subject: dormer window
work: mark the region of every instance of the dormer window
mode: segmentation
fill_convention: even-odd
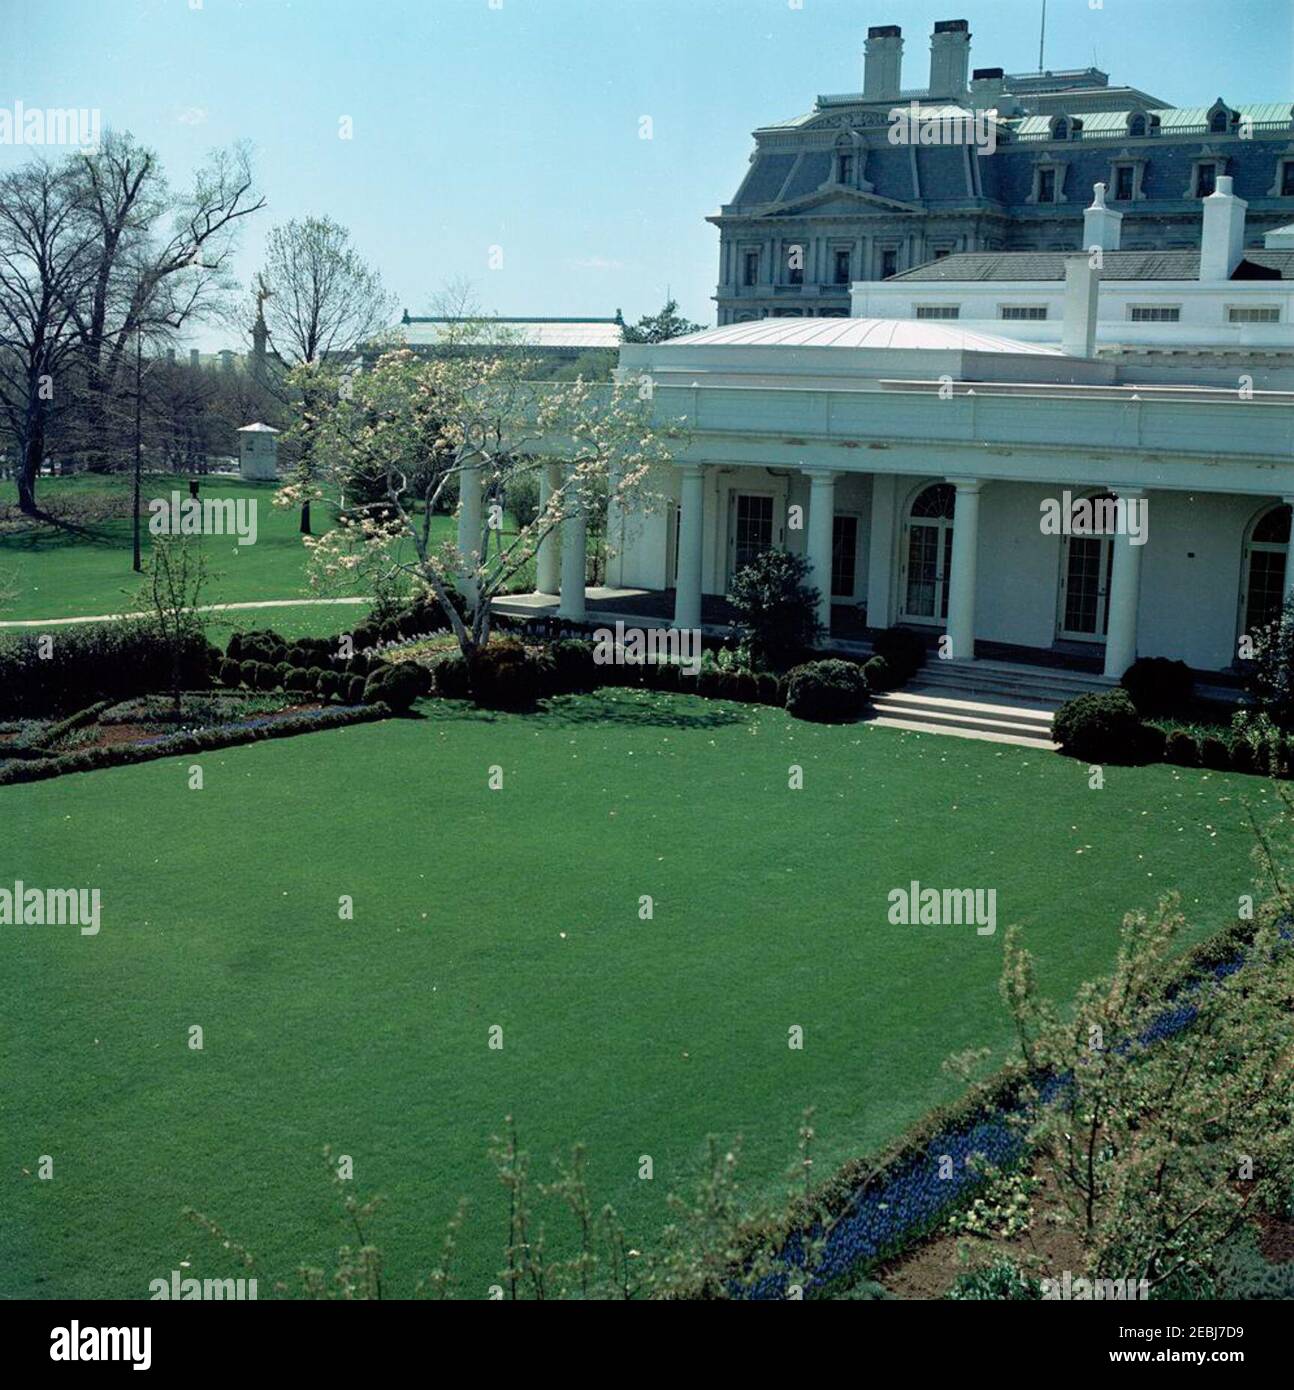
[[[1051,127],[1051,138],[1056,141],[1067,141],[1076,137],[1082,128],[1082,122],[1075,118],[1059,115],[1052,118]]]
[[[1132,116],[1129,122],[1128,131],[1130,137],[1135,138],[1144,138],[1147,132],[1147,121],[1145,115],[1137,114]]]
[[[1233,111],[1220,100],[1210,110],[1207,118],[1209,131],[1213,134],[1228,134],[1235,123],[1239,121],[1239,113]]]

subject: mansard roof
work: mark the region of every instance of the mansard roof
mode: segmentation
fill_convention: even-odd
[[[891,281],[940,283],[965,282],[1037,282],[1065,280],[1065,262],[1078,250],[1050,252],[975,252],[950,255],[889,277]],[[1162,251],[1150,250],[1109,251],[1103,253],[1102,279],[1116,281],[1191,281],[1199,279],[1200,251],[1183,249]],[[1231,279],[1294,279],[1294,250],[1247,250]]]

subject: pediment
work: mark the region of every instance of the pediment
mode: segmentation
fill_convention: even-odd
[[[916,214],[923,210],[915,205],[885,197],[876,193],[838,186],[825,186],[815,192],[778,205],[765,211],[764,216],[790,216],[804,213],[856,215],[906,213]]]

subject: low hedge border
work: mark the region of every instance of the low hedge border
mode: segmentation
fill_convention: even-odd
[[[82,751],[33,761],[16,761],[0,766],[0,786],[38,781],[70,774],[146,762],[169,756],[197,754],[259,741],[371,722],[390,717],[393,712],[383,702],[288,716],[265,716],[194,733],[161,735],[147,741]]]
[[[830,1177],[812,1198],[795,1203],[778,1229],[761,1233],[757,1239],[779,1246],[787,1263],[795,1268],[806,1236],[828,1230],[828,1243],[812,1277],[815,1291],[827,1292],[863,1276],[880,1261],[891,1258],[929,1234],[954,1211],[967,1206],[988,1179],[956,1162],[952,1179],[938,1179],[939,1159],[946,1155],[958,1160],[980,1153],[993,1166],[1006,1167],[1024,1158],[1023,1140],[1006,1119],[1024,1105],[1021,1092],[1028,1075],[1021,1063],[1009,1063],[948,1105],[933,1108],[872,1157],[849,1160]],[[1179,1002],[1182,993],[1241,968],[1258,928],[1254,921],[1237,921],[1192,947],[1166,966],[1156,986],[1166,1006],[1155,1028],[1160,1038],[1182,1030],[1194,1020],[1193,1006]],[[787,1275],[772,1274],[744,1292],[752,1299],[784,1298]],[[1285,941],[1294,940],[1294,919],[1285,918],[1279,926]]]

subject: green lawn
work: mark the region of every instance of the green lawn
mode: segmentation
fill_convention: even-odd
[[[319,1167],[325,1142],[354,1157],[358,1191],[387,1198],[375,1232],[397,1294],[438,1259],[444,1224],[461,1194],[472,1200],[461,1249],[468,1294],[481,1297],[500,1267],[505,1195],[485,1158],[489,1137],[512,1112],[542,1180],[552,1154],[586,1140],[595,1199],[617,1204],[636,1242],[654,1242],[668,1190],[689,1180],[709,1134],[744,1134],[744,1170],[757,1187],[780,1189],[802,1107],[816,1106],[818,1172],[879,1145],[957,1089],[939,1065],[950,1052],[1008,1041],[996,990],[1004,926],[1025,923],[1044,987],[1060,996],[1110,961],[1120,914],[1178,886],[1197,932],[1229,922],[1250,877],[1246,799],[1264,820],[1271,797],[1264,781],[1163,766],[1109,770],[1105,790],[1088,790],[1086,767],[1044,752],[874,728],[808,726],[777,710],[617,690],[558,702],[539,716],[488,716],[457,705],[424,704],[422,717],[204,755],[205,790],[187,790],[187,758],[0,791],[9,832],[4,881],[102,889],[103,930],[91,939],[68,927],[0,928],[0,1230],[0,1295],[146,1297],[148,1283],[188,1260],[208,1278],[238,1271],[179,1211],[192,1204],[251,1244],[274,1275],[326,1257],[345,1238]],[[1000,930],[992,939],[967,928],[890,926],[886,894],[914,879],[927,886],[996,888]],[[354,897],[355,921],[337,920],[340,894]],[[53,1180],[32,1177],[42,1154],[54,1157]],[[787,790],[790,764],[804,766],[804,790]],[[204,1051],[186,1047],[191,1024],[205,1029]],[[654,1157],[654,1181],[636,1178],[642,1154]],[[804,1050],[788,1050],[787,1029],[804,1027]],[[655,898],[654,920],[639,920],[641,894]],[[502,1052],[486,1047],[493,1024],[504,1028]],[[503,790],[486,788],[494,764],[504,768]],[[566,1228],[550,1219],[549,1242],[560,1247]]]
[[[95,615],[141,608],[140,577],[132,571],[132,528],[129,515],[77,528],[23,522],[18,529],[0,532],[0,591],[16,589],[15,597],[0,606],[0,620]],[[237,537],[215,536],[203,538],[209,572],[203,600],[210,604],[312,597],[306,574],[306,552],[299,529],[299,512],[273,507],[274,484],[209,478],[202,480],[202,497],[256,499],[257,537],[254,544],[238,546]],[[72,478],[41,479],[38,498],[44,505],[96,493],[129,497],[130,479],[121,474],[106,479],[83,475]],[[270,625],[272,615],[281,611],[290,626],[302,617],[308,625],[290,635],[316,635],[307,608],[243,615],[233,625],[243,627]],[[187,479],[162,474],[143,479],[143,500],[169,496],[176,489],[187,498]],[[434,517],[433,536],[446,540],[455,533],[453,517]],[[317,534],[332,525],[332,510],[317,506],[313,510],[313,528]],[[341,630],[347,621],[332,613],[324,618],[323,634]],[[146,550],[149,538],[145,511],[142,532]]]

